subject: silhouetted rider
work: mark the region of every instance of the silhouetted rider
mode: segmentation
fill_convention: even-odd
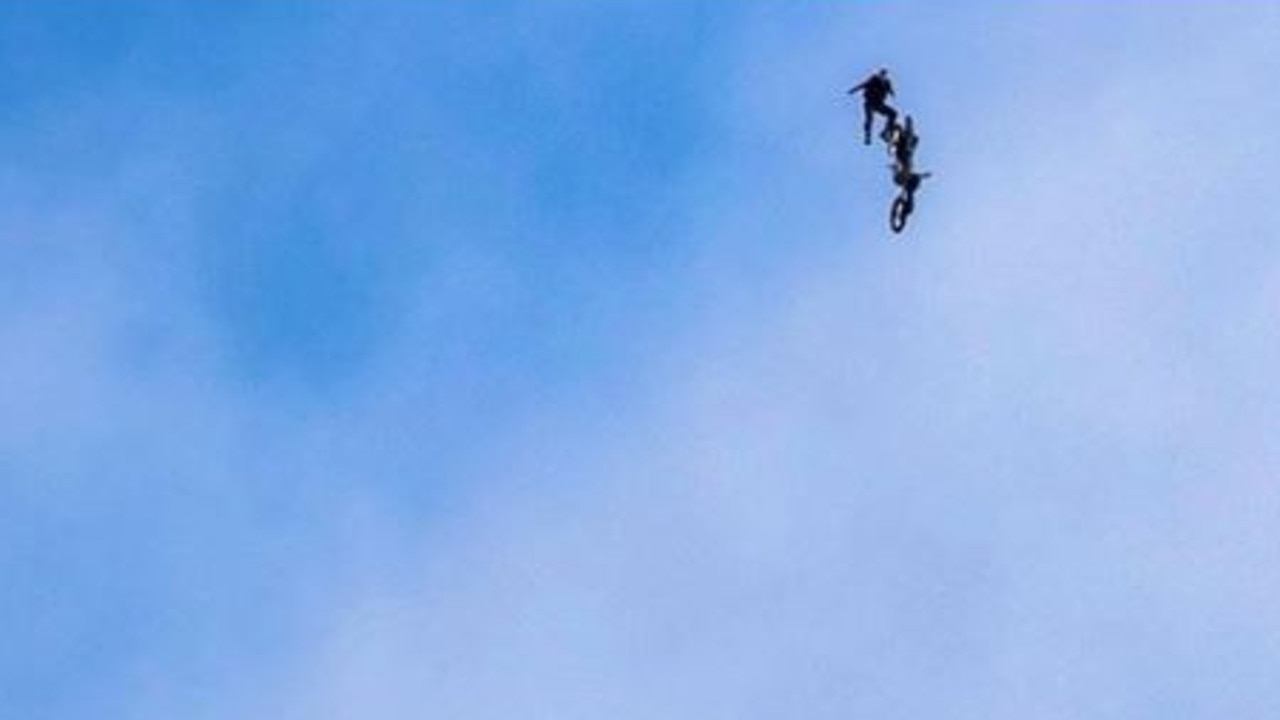
[[[877,113],[886,116],[886,126],[879,136],[886,141],[891,137],[891,131],[896,122],[897,112],[887,104],[887,99],[895,94],[886,69],[882,68],[866,80],[848,91],[850,95],[861,93],[863,97],[864,121],[864,144],[870,144],[873,121]]]

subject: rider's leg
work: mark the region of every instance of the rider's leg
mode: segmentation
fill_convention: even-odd
[[[871,139],[871,132],[873,124],[875,109],[872,105],[864,104],[864,118],[863,127],[864,145],[870,145]]]

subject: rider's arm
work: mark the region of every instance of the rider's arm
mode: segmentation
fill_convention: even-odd
[[[867,83],[865,81],[861,83],[848,90],[848,94],[854,94],[860,91],[866,87]]]

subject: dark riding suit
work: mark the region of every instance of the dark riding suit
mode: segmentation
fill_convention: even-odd
[[[888,129],[893,127],[896,122],[897,112],[887,104],[887,99],[894,94],[891,82],[884,76],[877,73],[848,92],[852,94],[861,91],[863,98],[864,120],[863,126],[864,136],[864,143],[869,144],[874,115],[879,114],[886,116],[886,129],[881,137],[887,137]]]

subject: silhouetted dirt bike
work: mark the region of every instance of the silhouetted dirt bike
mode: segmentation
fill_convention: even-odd
[[[910,195],[904,192],[896,197],[891,206],[890,215],[890,226],[893,232],[900,233],[906,226],[907,220],[914,209],[914,202]]]
[[[901,189],[898,195],[894,200],[890,209],[890,227],[896,233],[901,232],[907,224],[907,220],[914,210],[914,196],[924,179],[930,177],[933,173],[923,172],[914,172],[895,167],[894,183]]]

